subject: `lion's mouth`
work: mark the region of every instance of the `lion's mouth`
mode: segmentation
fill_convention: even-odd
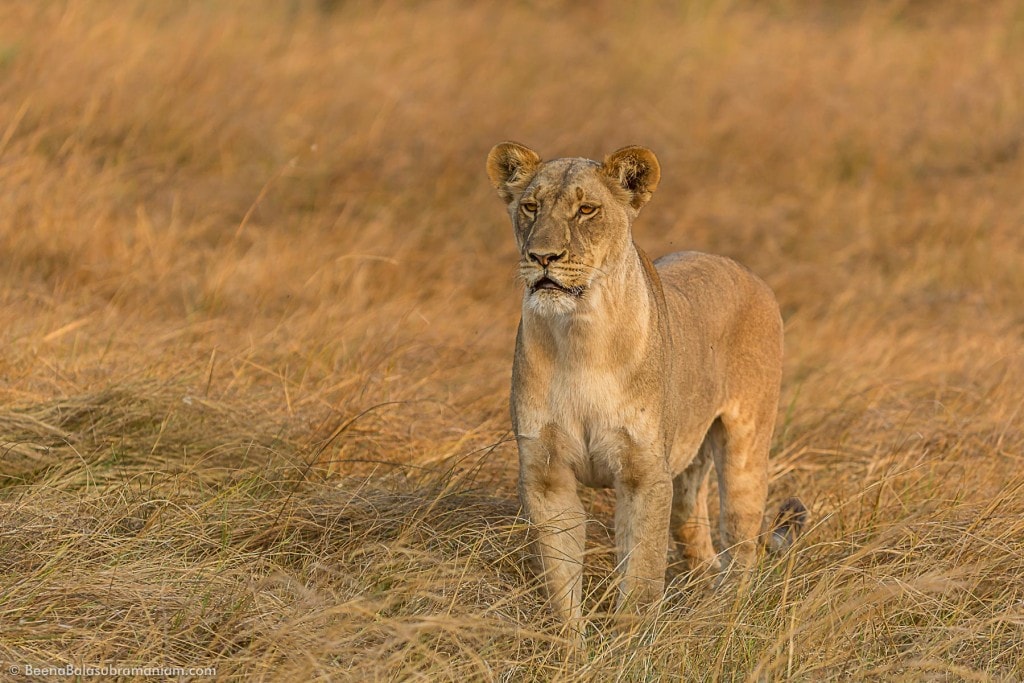
[[[567,287],[547,276],[543,276],[532,285],[532,291],[537,292],[545,290],[557,291],[574,296],[578,296],[582,293],[582,288],[576,287]]]

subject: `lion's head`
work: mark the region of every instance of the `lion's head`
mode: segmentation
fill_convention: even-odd
[[[602,278],[610,275],[632,247],[631,224],[640,209],[650,198],[660,180],[660,168],[653,151],[637,146],[625,147],[608,156],[603,163],[581,158],[559,159],[543,162],[533,150],[514,142],[503,142],[492,149],[487,160],[487,172],[499,195],[507,204],[521,258],[519,272],[527,291],[527,304],[538,313],[566,313],[575,310],[577,304]]]

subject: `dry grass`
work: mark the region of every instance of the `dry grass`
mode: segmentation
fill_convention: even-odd
[[[118,2],[68,0],[0,5],[0,649],[4,663],[214,666],[226,680],[346,680],[1019,680],[1024,676],[1024,13],[1020,2],[961,3],[683,2],[514,3]],[[587,494],[595,518],[587,598],[597,625],[582,661],[563,663],[559,638],[531,585],[515,496],[516,454],[508,438],[507,389],[518,304],[510,229],[482,171],[486,151],[508,137],[546,153],[597,156],[629,142],[654,147],[663,162],[663,185],[637,225],[636,237],[652,254],[693,247],[739,258],[776,288],[787,322],[787,362],[772,467],[772,502],[797,492],[812,504],[816,524],[788,556],[764,560],[744,593],[695,594],[674,583],[663,616],[641,629],[611,623],[608,495]]]

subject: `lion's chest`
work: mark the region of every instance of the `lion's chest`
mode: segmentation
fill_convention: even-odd
[[[534,417],[535,424],[554,427],[563,436],[559,456],[567,459],[581,482],[586,485],[596,487],[611,487],[623,467],[623,459],[629,456],[630,448],[637,440],[637,433],[646,431],[649,414],[646,406],[640,404],[620,375],[614,372],[568,366],[553,371],[542,395],[547,396]]]
[[[575,367],[555,367],[546,388],[546,408],[549,415],[560,418],[565,421],[596,429],[606,426],[618,426],[628,409],[625,395],[627,388],[615,372]]]
[[[544,462],[556,458],[570,467],[580,482],[595,487],[613,486],[621,473],[628,468],[630,456],[640,450],[649,452],[663,442],[660,409],[662,403],[643,385],[650,385],[650,373],[643,350],[648,337],[636,325],[610,324],[605,315],[592,318],[581,315],[553,322],[524,315],[517,344],[517,357],[513,379],[514,415],[521,456],[531,462]],[[633,331],[629,343],[607,331],[627,329]]]

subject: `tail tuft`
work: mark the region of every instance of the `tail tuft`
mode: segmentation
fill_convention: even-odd
[[[768,545],[771,552],[782,552],[791,546],[802,531],[808,521],[809,515],[807,508],[798,498],[792,497],[785,500],[781,505],[772,529]]]

